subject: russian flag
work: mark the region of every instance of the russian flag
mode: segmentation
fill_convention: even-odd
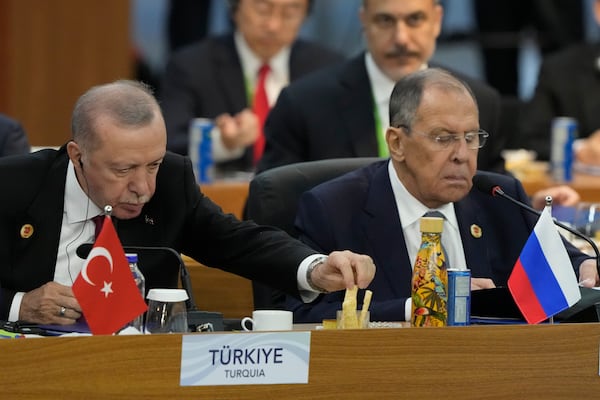
[[[536,324],[570,307],[580,300],[581,295],[575,274],[572,265],[560,236],[552,220],[549,207],[546,207],[542,213],[514,266],[508,281],[509,290],[527,322],[531,324]]]

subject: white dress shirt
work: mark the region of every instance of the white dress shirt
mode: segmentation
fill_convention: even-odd
[[[69,161],[65,186],[63,215],[54,277],[54,281],[63,285],[71,286],[81,270],[85,261],[77,256],[76,251],[79,245],[86,243],[92,243],[95,239],[95,223],[90,219],[102,213],[101,209],[91,201],[80,186],[75,174],[73,164]],[[9,321],[17,321],[24,292],[18,292],[13,298],[9,314]],[[86,207],[80,207],[83,203]]]
[[[383,139],[385,140],[385,133],[390,124],[389,111],[389,104],[391,95],[396,82],[392,80],[379,69],[372,56],[369,52],[365,52],[365,64],[372,91],[372,95],[376,105],[379,119],[381,123],[382,131],[376,133],[379,135],[383,135]],[[426,69],[429,65],[423,64],[420,69],[421,70]]]
[[[442,244],[446,252],[446,256],[449,264],[452,268],[461,269],[467,269],[466,260],[454,207],[454,203],[449,203],[435,209],[431,209],[425,206],[412,195],[408,191],[399,179],[393,166],[391,159],[388,164],[388,172],[405,239],[407,249],[412,269],[421,243],[420,218],[429,211],[440,211],[444,216],[444,223],[442,235]],[[411,310],[411,301],[409,297],[406,303],[405,308],[405,315],[408,322],[410,320]]]
[[[365,63],[372,90],[373,99],[374,99],[382,131],[376,134],[381,135],[385,141],[385,133],[390,124],[389,113],[389,105],[390,97],[396,82],[390,79],[378,68],[369,52],[365,52]]]
[[[270,71],[265,80],[265,88],[267,95],[269,106],[272,107],[276,101],[282,89],[289,84],[289,62],[291,47],[286,46],[269,60]],[[258,73],[263,61],[251,50],[243,36],[238,30],[234,34],[234,40],[244,76],[250,104],[258,81]],[[214,162],[222,162],[240,157],[244,152],[245,148],[238,148],[230,150],[225,147],[221,139],[220,131],[216,128],[212,130],[213,156]]]

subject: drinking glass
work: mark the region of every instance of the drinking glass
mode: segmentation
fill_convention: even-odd
[[[188,331],[187,315],[185,302],[188,298],[187,293],[181,289],[151,289],[148,293],[147,298],[149,299],[148,308],[145,325],[145,333],[184,333]]]
[[[600,232],[600,203],[594,203],[582,202],[577,205],[575,212],[573,224],[577,230],[591,238],[595,238]]]

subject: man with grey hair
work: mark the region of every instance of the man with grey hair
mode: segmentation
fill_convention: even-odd
[[[101,215],[105,205],[112,206],[113,221],[123,246],[149,246],[170,247],[189,256],[206,265],[220,268],[250,279],[256,279],[306,300],[314,299],[320,291],[339,290],[356,285],[364,288],[374,276],[375,267],[369,257],[347,252],[335,252],[325,257],[276,229],[237,220],[232,214],[224,214],[220,208],[203,195],[195,181],[189,159],[166,151],[166,129],[159,105],[149,90],[139,82],[119,81],[92,88],[77,101],[72,118],[72,140],[58,150],[43,150],[29,155],[0,159],[0,180],[5,184],[0,199],[0,240],[3,244],[0,250],[0,320],[19,320],[47,324],[71,324],[81,317],[81,309],[70,288],[85,262],[76,255],[79,245],[95,240],[94,217]],[[178,286],[179,267],[165,254],[140,259],[140,267],[146,279],[146,289]]]
[[[472,290],[506,285],[511,270],[536,221],[534,217],[511,203],[499,204],[497,199],[473,188],[472,180],[477,170],[477,154],[487,144],[488,134],[480,128],[477,103],[473,94],[467,85],[446,71],[430,68],[406,76],[395,85],[390,102],[390,126],[385,133],[391,160],[378,162],[318,186],[303,195],[300,201],[296,225],[301,239],[314,248],[324,252],[342,248],[370,255],[378,266],[377,274],[368,288],[374,293],[370,308],[371,320],[382,321],[410,320],[412,267],[420,244],[419,219],[428,212],[435,211],[445,216],[442,239],[449,265],[455,268],[472,270]],[[343,296],[333,292],[308,305],[288,298],[288,307],[295,312],[295,322],[313,322],[335,317],[336,310],[340,309]],[[573,266],[582,281],[591,286],[598,281],[595,261],[567,244]],[[479,171],[501,186],[507,194],[525,203],[528,199],[520,183],[514,178],[500,174]]]

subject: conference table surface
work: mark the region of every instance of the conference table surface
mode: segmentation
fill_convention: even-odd
[[[180,386],[182,334],[8,339],[0,340],[0,350],[4,367],[0,377],[3,399],[75,398],[96,399],[283,399],[350,400],[416,398],[449,399],[592,399],[600,397],[599,355],[600,324],[508,325],[434,328],[389,328],[354,330],[311,330],[308,383],[222,386]],[[236,335],[250,335],[254,333],[225,333]],[[193,335],[214,335],[209,332]]]

